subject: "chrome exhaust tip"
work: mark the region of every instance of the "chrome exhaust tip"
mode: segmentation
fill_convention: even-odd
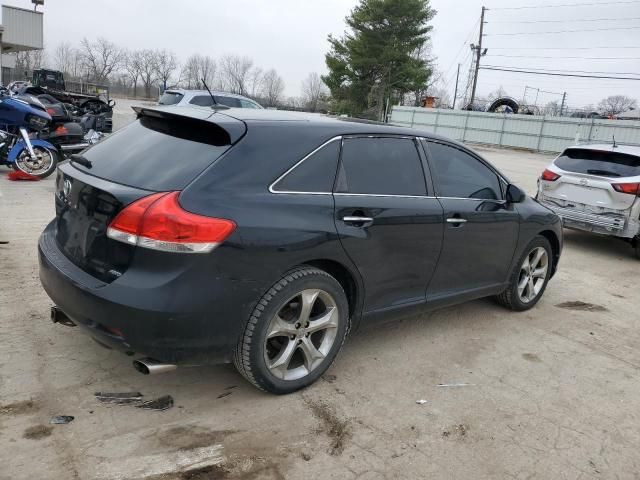
[[[133,365],[136,370],[141,373],[147,375],[152,375],[169,372],[177,369],[177,365],[163,363],[151,358],[146,357],[139,359],[133,361]]]

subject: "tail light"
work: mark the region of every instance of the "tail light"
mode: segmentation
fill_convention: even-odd
[[[69,133],[67,128],[63,126],[59,126],[55,129],[55,133],[59,135],[66,135]]]
[[[640,183],[612,183],[612,186],[617,192],[639,196],[640,198]]]
[[[225,219],[213,218],[199,215],[188,212],[181,208],[178,202],[179,192],[160,192],[142,198],[125,207],[115,218],[108,227],[107,236],[112,239],[133,245],[156,250],[180,253],[208,253],[225,240],[236,228],[235,222]]]
[[[549,181],[555,181],[561,177],[562,176],[550,170],[546,169],[545,169],[541,176],[542,180]]]
[[[56,110],[53,108],[46,108],[47,113],[51,116],[53,117],[54,116],[57,114]]]

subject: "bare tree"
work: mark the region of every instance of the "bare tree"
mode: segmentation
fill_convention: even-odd
[[[182,81],[185,83],[187,88],[197,88],[201,85],[201,81],[203,78],[210,88],[213,84],[215,79],[216,67],[216,63],[214,59],[208,56],[204,56],[196,54],[189,57],[184,63],[181,74]]]
[[[82,60],[88,76],[96,82],[101,83],[107,81],[112,72],[118,69],[122,66],[125,56],[125,51],[121,48],[103,37],[99,37],[95,42],[90,42],[85,38],[82,40],[80,49]]]
[[[172,52],[163,49],[155,53],[155,66],[158,79],[162,81],[163,86],[163,90],[166,90],[167,84],[171,77],[178,67],[178,61],[176,55]]]
[[[26,79],[33,69],[39,69],[45,62],[46,56],[44,50],[32,50],[30,51],[26,51],[16,52],[15,57],[16,57],[15,68],[18,75],[24,75]]]
[[[629,97],[622,95],[613,95],[615,96],[610,96],[602,100],[598,105],[599,110],[606,116],[614,116],[618,114],[637,107],[637,101]]]
[[[319,75],[315,72],[311,72],[302,83],[302,93],[306,106],[310,111],[315,112],[318,108],[318,104],[322,97],[326,95],[327,90]]]
[[[249,74],[253,65],[253,61],[248,57],[243,57],[236,55],[225,55],[220,59],[221,71],[221,84],[223,88],[233,93],[247,95],[247,86],[249,78]]]
[[[250,72],[248,76],[248,93],[250,97],[255,98],[259,95],[263,85],[264,78],[264,74],[262,69],[258,67],[254,67]]]
[[[75,57],[77,56],[77,52],[73,46],[68,42],[62,42],[55,48],[53,55],[53,66],[68,76],[72,75]]]
[[[271,69],[264,73],[264,80],[262,92],[262,97],[267,107],[276,107],[280,101],[285,88],[283,79],[279,75],[275,69]]]
[[[137,95],[137,85],[142,73],[142,51],[131,51],[127,52],[125,60],[123,67],[126,74],[130,81],[133,88],[133,94],[135,98]]]
[[[140,77],[145,90],[144,89],[146,98],[151,98],[151,88],[156,79],[156,53],[152,50],[144,50],[140,52]]]
[[[559,116],[561,112],[560,111],[561,105],[560,101],[556,100],[555,101],[551,101],[546,104],[541,110],[542,115]]]

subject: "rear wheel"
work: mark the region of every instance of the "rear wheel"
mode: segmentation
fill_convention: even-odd
[[[348,329],[349,315],[347,298],[339,282],[326,272],[315,268],[303,266],[292,270],[275,283],[259,301],[250,317],[236,350],[234,362],[240,373],[258,388],[277,394],[290,393],[311,384],[324,373],[334,360],[344,341]]]
[[[33,148],[35,155],[33,159],[26,148],[21,151],[14,164],[14,168],[30,175],[36,176],[41,178],[45,178],[55,171],[58,161],[58,156],[57,152],[38,146],[34,146]]]
[[[512,272],[507,289],[496,297],[500,304],[515,311],[523,311],[532,308],[542,296],[545,290],[551,274],[553,258],[551,246],[548,240],[542,236],[537,236],[528,245]]]

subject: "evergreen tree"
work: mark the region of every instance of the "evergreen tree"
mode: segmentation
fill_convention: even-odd
[[[423,56],[418,54],[429,40],[429,33],[432,28],[429,24],[436,12],[429,6],[429,0],[362,0],[345,19],[349,29],[342,38],[327,37],[332,48],[326,55],[326,62],[329,72],[323,79],[336,103],[335,107],[342,113],[367,116],[382,119],[387,100],[410,91],[416,91],[426,84],[431,74],[430,66]]]

